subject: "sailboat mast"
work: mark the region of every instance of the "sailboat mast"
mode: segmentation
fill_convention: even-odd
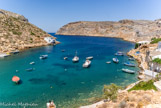
[[[76,50],[75,56],[77,56],[77,52]]]

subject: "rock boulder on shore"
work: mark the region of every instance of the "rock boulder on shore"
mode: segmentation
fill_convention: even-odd
[[[98,22],[82,21],[69,23],[65,25],[58,30],[56,34],[61,35],[75,35],[92,36],[97,36],[110,37],[123,38],[124,40],[136,42],[137,41],[146,40],[144,39],[149,40],[153,37],[156,37],[161,36],[161,19],[153,21],[147,20],[121,20],[117,22],[107,21]]]

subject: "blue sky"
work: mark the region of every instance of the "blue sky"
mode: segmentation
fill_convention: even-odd
[[[31,23],[39,27],[48,32],[55,32],[62,26],[70,22],[79,21],[117,21],[123,19],[140,19],[153,20],[161,18],[161,0],[0,0],[0,8],[3,9],[17,13],[21,14],[28,18]]]

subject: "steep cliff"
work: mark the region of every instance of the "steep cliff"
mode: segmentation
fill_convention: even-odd
[[[159,20],[152,21],[146,20],[121,20],[117,22],[106,21],[102,22],[91,22],[87,21],[73,22],[66,25],[65,25],[58,30],[56,34],[61,35],[77,35],[92,36],[96,36],[111,37],[122,38],[125,40],[136,42],[136,41],[145,40],[150,40],[152,36],[153,38],[154,36],[156,37],[161,36],[161,21]]]
[[[0,52],[9,52],[17,50],[22,50],[28,48],[40,46],[47,45],[49,44],[45,41],[44,42],[44,37],[53,37],[39,28],[28,22],[28,18],[27,20],[24,16],[14,13],[0,9]]]

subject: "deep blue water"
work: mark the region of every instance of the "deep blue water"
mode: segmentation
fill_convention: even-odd
[[[53,99],[58,108],[75,108],[83,104],[88,104],[89,98],[101,96],[102,92],[103,85],[106,84],[115,83],[119,85],[124,86],[136,81],[137,79],[137,74],[133,75],[121,72],[121,69],[125,67],[130,68],[123,65],[123,62],[127,62],[128,58],[127,56],[119,57],[120,63],[116,64],[112,62],[111,64],[106,64],[106,61],[111,61],[114,56],[114,52],[121,51],[126,52],[135,47],[133,43],[114,38],[92,37],[70,36],[56,36],[57,40],[61,42],[61,44],[54,46],[48,46],[30,49],[20,53],[1,60],[0,61],[0,108],[5,108],[1,104],[3,102],[8,103],[12,103],[16,104],[15,108],[22,107],[19,105],[18,107],[18,102],[29,103],[34,103],[39,105],[34,107],[33,108],[46,108],[46,102]],[[87,56],[94,56],[94,59],[92,61],[91,67],[86,69],[81,67]],[[12,75],[17,75],[22,79],[22,83],[20,85],[16,85],[11,81]],[[71,60],[75,54],[76,49],[81,60],[77,63],[73,63]],[[43,54],[48,54],[48,59],[44,60],[40,60],[39,56]],[[30,68],[32,67],[36,70],[28,72],[24,69]],[[63,60],[65,56],[69,57],[67,61]],[[28,64],[33,61],[37,64],[33,65]],[[62,48],[66,50],[65,52],[61,52]],[[138,68],[132,68],[130,69],[138,70]],[[20,72],[16,72],[17,69]],[[12,108],[10,105],[8,108]],[[135,60],[134,63],[137,64]],[[31,108],[31,106],[26,108]]]

